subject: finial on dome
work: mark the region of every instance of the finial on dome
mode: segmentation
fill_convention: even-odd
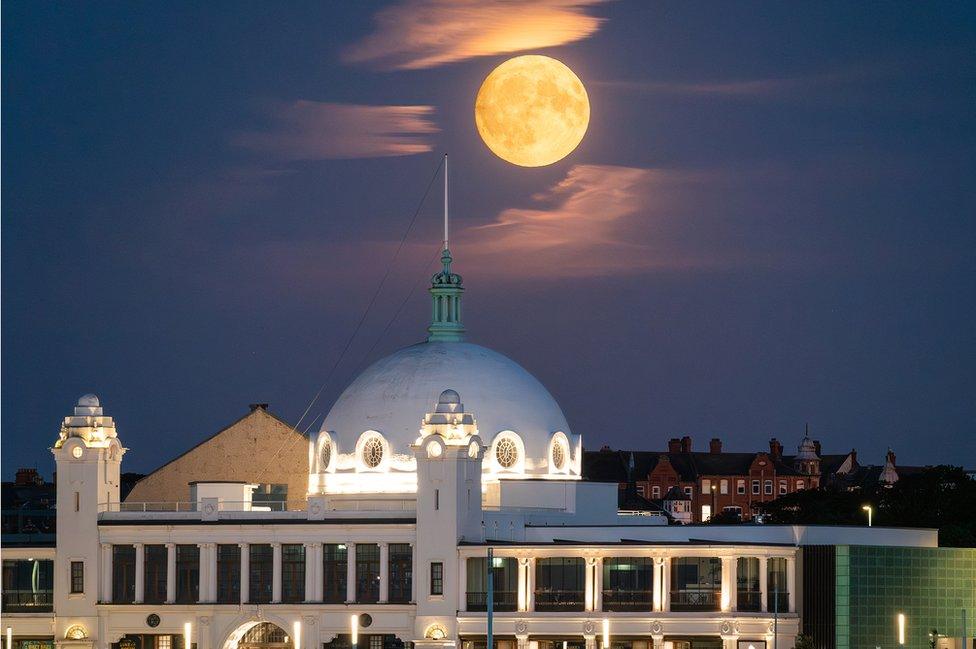
[[[461,320],[461,293],[463,292],[462,277],[451,270],[452,256],[449,249],[448,210],[447,158],[445,154],[444,163],[444,231],[443,250],[441,258],[442,270],[432,277],[432,284],[430,290],[433,302],[432,322],[428,329],[428,342],[457,342],[463,340],[465,330]]]

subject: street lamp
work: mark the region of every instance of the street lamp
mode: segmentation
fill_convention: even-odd
[[[293,631],[294,649],[301,649],[301,622],[297,620],[293,624]]]
[[[898,641],[899,645],[905,645],[906,637],[906,615],[900,612],[897,616],[897,621]]]
[[[712,506],[710,516],[710,518],[716,516],[716,485],[712,484],[711,486]]]
[[[192,649],[192,623],[187,621],[184,625],[184,649]]]
[[[604,618],[602,622],[602,649],[610,649],[610,622],[608,618]]]
[[[351,646],[355,649],[358,643],[358,638],[359,614],[352,614],[350,617],[350,624]]]
[[[866,511],[868,516],[868,527],[872,527],[872,522],[873,506],[869,505],[862,506],[862,510]]]

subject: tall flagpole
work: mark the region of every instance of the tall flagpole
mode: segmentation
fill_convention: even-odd
[[[448,196],[448,157],[446,153],[444,156],[444,216],[444,237],[443,246],[444,250],[448,249],[449,238],[448,213],[449,215]]]

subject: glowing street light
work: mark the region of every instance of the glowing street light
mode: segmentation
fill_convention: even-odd
[[[604,618],[602,622],[602,649],[609,649],[610,645],[610,622],[608,618]]]
[[[6,629],[6,649],[12,649],[12,627],[8,626]]]
[[[358,639],[359,614],[352,614],[350,617],[350,627],[351,643],[353,648],[357,647]]]
[[[296,620],[293,624],[293,631],[294,649],[301,649],[301,622]]]
[[[905,645],[906,639],[906,615],[900,612],[897,616],[897,621],[898,641],[899,645]]]
[[[869,505],[862,506],[862,510],[866,511],[868,516],[868,527],[872,527],[872,522],[873,506]]]
[[[191,649],[192,633],[192,623],[187,621],[184,625],[184,649]]]

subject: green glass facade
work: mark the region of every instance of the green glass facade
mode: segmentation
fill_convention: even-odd
[[[976,630],[976,549],[857,546],[836,546],[835,605],[837,649],[899,649],[897,617],[900,612],[906,616],[906,649],[929,649],[929,631],[934,627],[943,637],[960,638],[962,634],[962,609],[967,611],[968,635],[972,637]]]

